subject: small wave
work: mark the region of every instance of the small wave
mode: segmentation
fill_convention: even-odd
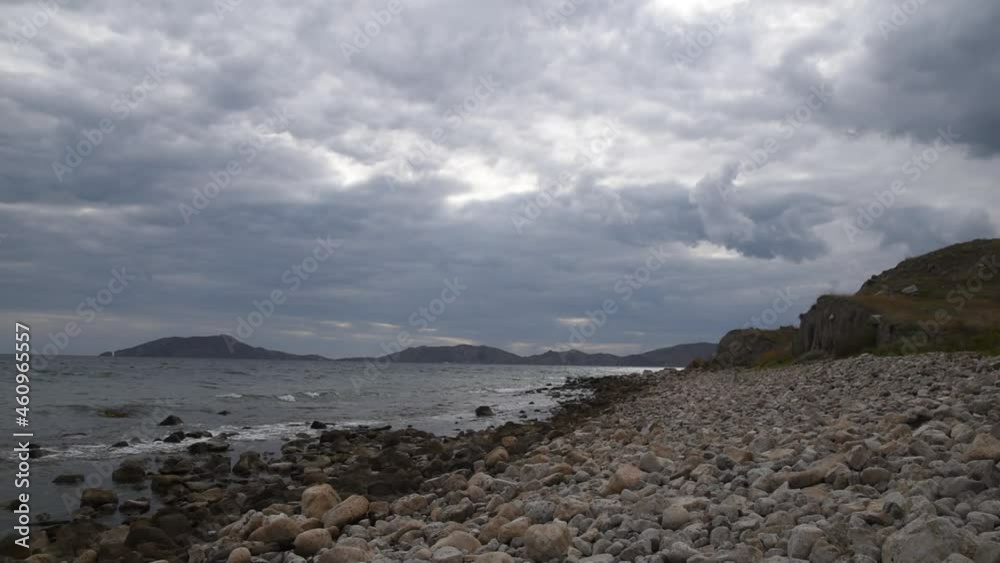
[[[383,421],[373,420],[347,420],[347,421],[338,422],[338,426],[352,427],[375,427],[384,426],[389,423]]]
[[[321,396],[321,393],[308,391],[303,393],[305,395],[312,398],[317,398]]]
[[[215,398],[225,398],[238,399],[243,398],[243,395],[238,393],[223,393],[225,394],[221,394],[215,395]]]
[[[278,395],[277,399],[282,401],[289,402],[295,402],[296,400],[294,396],[290,394],[279,396]]]
[[[493,391],[500,393],[508,394],[513,393],[518,393],[530,391],[534,389],[533,387],[507,387],[503,388],[498,388]]]

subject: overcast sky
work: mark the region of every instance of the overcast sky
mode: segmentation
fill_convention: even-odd
[[[820,293],[855,291],[865,279],[906,257],[953,242],[996,235],[1000,203],[995,183],[1000,174],[1000,4],[994,0],[862,1],[858,0],[458,1],[194,1],[52,0],[0,4],[0,116],[0,321],[20,320],[60,341],[61,353],[92,354],[164,336],[237,333],[240,318],[258,324],[245,339],[256,346],[332,356],[380,354],[403,334],[409,344],[483,343],[524,354],[568,347],[626,353],[718,337],[748,323],[792,324]]]

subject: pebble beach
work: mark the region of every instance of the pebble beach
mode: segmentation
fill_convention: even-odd
[[[112,491],[86,490],[74,521],[35,532],[29,562],[184,561],[195,563],[509,562],[532,561],[687,563],[715,562],[998,563],[1000,552],[1000,358],[977,355],[937,353],[905,357],[862,356],[762,370],[668,371],[572,382],[566,387],[587,390],[587,398],[569,401],[547,422],[513,423],[447,438],[411,429],[333,429],[287,442],[275,456],[244,451],[233,464],[224,443],[208,441],[193,454],[160,460],[128,459],[116,470],[116,478],[146,485],[163,505],[154,512],[120,504]],[[116,510],[127,515],[121,525],[105,526],[98,516]]]

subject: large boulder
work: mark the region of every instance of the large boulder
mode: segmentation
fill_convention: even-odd
[[[112,480],[116,483],[130,484],[141,483],[146,479],[145,461],[140,458],[131,458],[123,460],[118,468],[112,472]]]
[[[227,559],[227,563],[252,563],[252,555],[248,549],[244,547],[239,547],[231,551]]]
[[[303,492],[301,498],[302,514],[310,518],[316,518],[321,519],[327,512],[341,501],[335,489],[331,486],[327,484],[322,484],[309,487]]]
[[[641,482],[641,472],[637,466],[626,464],[618,468],[606,484],[602,491],[604,495],[618,494],[627,489],[632,489],[638,487]]]
[[[978,434],[974,439],[972,443],[966,451],[964,457],[966,461],[985,460],[989,460],[995,462],[1000,462],[1000,440],[989,434]]]
[[[789,537],[787,550],[789,557],[800,559],[809,559],[810,554],[814,546],[824,535],[823,531],[816,526],[804,524],[793,528]]]
[[[538,524],[530,526],[525,533],[524,540],[527,557],[536,561],[547,561],[553,559],[564,559],[568,552],[572,538],[569,528],[564,522],[557,521],[547,524]]]
[[[364,549],[350,545],[337,545],[332,548],[323,552],[319,556],[314,559],[315,563],[363,563],[371,560],[372,554],[370,549]]]
[[[96,508],[108,504],[113,504],[117,506],[118,498],[115,492],[106,489],[92,488],[88,488],[83,491],[80,501],[81,506],[91,507]]]
[[[314,555],[324,548],[328,548],[333,546],[333,541],[330,532],[324,528],[318,528],[304,531],[295,538],[293,543],[295,554],[305,557],[309,557]]]
[[[411,494],[400,498],[393,502],[390,506],[390,513],[402,516],[409,516],[422,510],[427,507],[428,503],[427,498],[419,494]]]
[[[302,533],[301,527],[297,522],[286,516],[282,515],[266,523],[252,532],[248,539],[251,541],[256,541],[276,543],[283,546],[287,546],[292,545],[297,536]]]
[[[369,506],[369,501],[365,497],[358,495],[352,495],[329,510],[321,517],[325,527],[330,527],[335,526],[340,529],[349,524],[353,524],[359,521],[366,516]]]
[[[976,548],[974,539],[970,533],[957,527],[948,519],[943,517],[933,518],[924,517],[915,520],[887,538],[882,547],[882,563],[939,563],[955,552],[970,557],[974,557]]]
[[[232,466],[232,473],[241,476],[249,476],[253,474],[266,469],[267,465],[261,458],[259,452],[249,451],[241,454],[238,461]]]
[[[466,531],[457,530],[435,543],[431,548],[434,552],[443,547],[454,547],[467,554],[473,553],[481,547],[481,543],[473,536]]]

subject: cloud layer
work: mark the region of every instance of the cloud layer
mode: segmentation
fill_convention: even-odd
[[[80,325],[62,353],[94,353],[165,335],[231,332],[279,290],[284,298],[247,339],[255,345],[334,356],[374,354],[405,330],[417,344],[485,343],[526,354],[566,346],[573,323],[612,299],[619,308],[581,348],[625,353],[696,340],[716,340],[725,330],[752,322],[788,287],[800,298],[779,320],[790,324],[822,291],[848,291],[905,256],[952,242],[995,234],[1000,117],[997,103],[1000,5],[980,0],[884,2],[468,2],[177,2],[166,5],[100,0],[92,2],[7,2],[0,9],[6,35],[0,58],[0,148],[0,270],[4,282],[0,318],[27,321],[54,335],[72,321]],[[468,286],[453,302],[437,304],[447,283]],[[314,260],[318,239],[339,243],[329,259]],[[133,277],[120,292],[105,291],[116,271]]]

